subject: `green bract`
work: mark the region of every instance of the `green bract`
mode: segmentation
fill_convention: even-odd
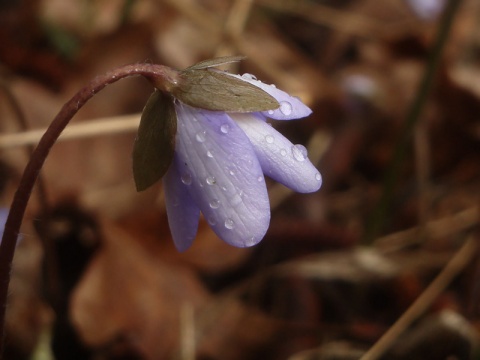
[[[133,173],[137,191],[141,191],[146,189],[162,178],[168,169],[172,161],[175,148],[175,139],[177,127],[177,119],[172,97],[160,91],[155,91],[150,97],[143,111],[133,151]]]
[[[217,70],[210,70],[209,68],[215,66],[234,61],[221,61],[220,58],[200,63],[180,72],[177,83],[171,89],[173,96],[188,105],[198,108],[215,111],[242,112],[253,112],[277,109],[280,105],[273,97],[258,87]]]

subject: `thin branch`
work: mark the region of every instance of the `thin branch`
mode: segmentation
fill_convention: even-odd
[[[101,118],[96,119],[77,124],[70,125],[61,135],[57,141],[62,141],[72,139],[76,139],[87,138],[95,136],[108,135],[135,131],[138,127],[141,114],[134,114],[129,115]],[[0,135],[0,149],[37,144],[47,129],[39,129],[23,132]]]
[[[407,328],[430,307],[433,302],[445,289],[451,282],[470,262],[477,253],[477,241],[471,236],[465,243],[434,280],[408,309],[402,315],[395,323],[359,360],[375,360],[381,357]]]
[[[478,206],[474,206],[449,216],[427,222],[424,226],[419,226],[391,234],[377,239],[373,244],[375,246],[383,252],[390,252],[397,251],[418,242],[419,233],[423,235],[427,238],[433,240],[454,235],[458,233],[469,229],[477,225],[480,214],[480,210]]]
[[[393,152],[392,158],[385,172],[383,191],[379,202],[368,222],[364,241],[368,243],[372,242],[384,226],[394,191],[395,185],[399,176],[409,145],[414,127],[421,115],[430,94],[440,62],[443,51],[445,45],[456,14],[462,2],[461,0],[449,0],[444,10],[443,17],[439,24],[439,29],[432,49],[430,53],[425,72],[417,90],[414,100],[410,107],[403,127],[399,136]]]

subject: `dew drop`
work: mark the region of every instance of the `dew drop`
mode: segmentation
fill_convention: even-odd
[[[303,145],[299,144],[292,146],[292,152],[294,159],[301,162],[304,161],[307,157],[307,150]]]
[[[208,222],[210,226],[215,226],[217,223],[216,219],[214,217],[210,217],[209,219],[208,217]]]
[[[206,132],[205,131],[201,131],[196,134],[196,139],[199,143],[203,143],[206,139],[206,135],[205,137]]]
[[[219,200],[215,199],[211,201],[210,201],[209,205],[212,209],[216,209],[219,208],[220,202]]]
[[[208,156],[206,157],[213,158],[213,153],[211,151],[207,151],[206,155]]]
[[[257,179],[258,182],[262,182],[263,180],[263,176],[259,176]]]
[[[229,172],[230,175],[234,176],[235,174],[235,172],[231,170]]]
[[[268,110],[268,114],[271,115],[275,114],[274,113],[274,110]]]
[[[281,156],[284,157],[287,155],[287,151],[286,150],[282,148],[280,151]]]
[[[265,138],[266,142],[270,144],[272,144],[274,141],[274,137],[271,135],[266,135]]]
[[[216,184],[216,180],[215,177],[211,176],[209,176],[206,178],[206,182],[208,185],[212,185]]]
[[[186,174],[181,175],[181,180],[183,184],[187,185],[191,185],[192,181],[192,178],[190,174],[188,173],[184,173]]]
[[[248,73],[246,73],[242,75],[242,78],[246,80],[257,80],[256,76],[253,75]]]
[[[321,181],[321,177],[320,173],[316,173],[315,175],[315,179],[318,181]]]
[[[227,218],[224,223],[225,227],[226,228],[230,230],[234,228],[235,224],[233,220],[229,218]]]
[[[223,134],[227,134],[229,132],[230,128],[231,127],[227,124],[222,124],[224,125],[221,125],[220,129]]]
[[[280,109],[281,113],[287,116],[291,114],[293,109],[292,105],[289,102],[285,101],[281,101],[280,104]]]

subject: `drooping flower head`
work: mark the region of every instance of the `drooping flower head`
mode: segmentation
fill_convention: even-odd
[[[229,57],[202,62],[181,72],[172,73],[172,81],[153,94],[144,111],[134,150],[134,172],[138,190],[142,190],[163,176],[167,215],[175,246],[181,251],[186,250],[195,239],[201,212],[215,233],[223,240],[232,245],[242,247],[256,245],[264,236],[270,223],[270,207],[264,174],[295,191],[305,193],[317,191],[321,184],[321,175],[308,159],[305,147],[293,144],[266,122],[267,118],[278,120],[291,120],[308,116],[312,111],[297,98],[293,97],[271,85],[264,84],[248,73],[242,76],[230,74],[211,68],[217,65],[241,59],[237,57]],[[155,145],[160,151],[153,155],[150,149]],[[152,160],[163,164],[157,164],[152,167]],[[159,141],[168,145],[161,148]]]

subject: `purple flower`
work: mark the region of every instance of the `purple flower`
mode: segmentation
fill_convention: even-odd
[[[312,111],[298,99],[289,95],[273,86],[262,83],[249,74],[243,76],[231,75],[258,87],[275,98],[280,105],[279,109],[260,112],[241,113],[210,111],[192,107],[175,98],[174,105],[177,117],[177,131],[174,156],[173,161],[163,179],[166,201],[166,206],[169,223],[175,245],[181,252],[190,247],[196,235],[201,211],[215,233],[226,242],[237,247],[245,247],[257,244],[264,236],[268,228],[270,219],[270,207],[264,174],[281,183],[295,191],[305,193],[317,191],[321,185],[321,175],[308,159],[305,147],[293,144],[266,122],[266,117],[278,120],[290,120],[308,116]]]
[[[8,215],[9,212],[8,209],[4,208],[0,208],[0,236],[3,236],[4,229],[5,225]],[[0,242],[1,244],[1,239]]]
[[[412,9],[416,15],[425,20],[432,20],[436,18],[443,10],[446,4],[446,0],[406,0],[407,3]]]

